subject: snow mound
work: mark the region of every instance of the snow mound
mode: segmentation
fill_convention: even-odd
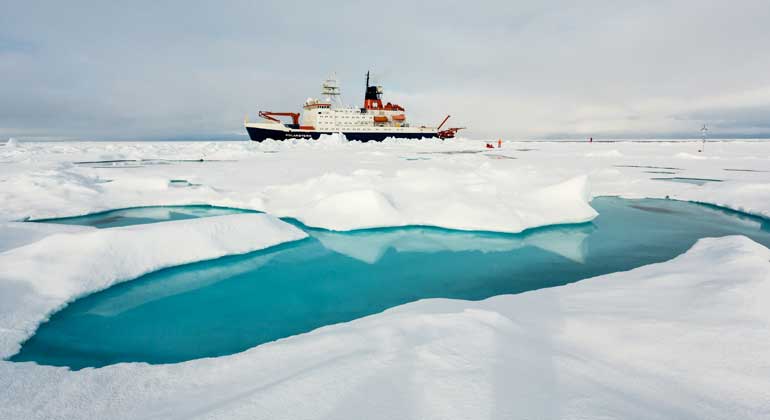
[[[296,216],[308,225],[326,227],[336,230],[349,230],[358,228],[362,226],[370,227],[381,226],[397,226],[403,224],[399,213],[387,197],[383,194],[377,191],[366,189],[341,192],[323,198],[308,207],[303,207]]]
[[[5,144],[6,147],[10,148],[17,147],[19,144],[17,140],[15,138],[11,137],[10,137]]]
[[[47,316],[69,302],[84,295],[162,268],[233,254],[244,253],[307,237],[304,232],[271,216],[262,214],[237,214],[117,228],[54,234],[31,244],[6,251],[0,255],[0,332],[0,357],[7,357],[18,351],[19,344],[30,335]]]
[[[429,168],[402,170],[390,178],[377,171],[357,171],[349,176],[331,173],[295,184],[268,187],[264,192],[265,211],[277,215],[297,218],[307,225],[334,230],[347,230],[389,226],[421,225],[463,230],[485,230],[515,233],[530,228],[553,224],[586,222],[592,220],[597,214],[588,203],[590,197],[587,176],[578,176],[555,184],[541,185],[518,182],[514,174],[483,169],[466,173]]]
[[[28,171],[12,175],[5,179],[0,194],[0,220],[18,220],[26,217],[39,218],[45,218],[51,215],[45,212],[36,213],[34,209],[44,202],[48,208],[67,208],[75,214],[89,213],[88,208],[104,190],[95,177],[76,172],[58,164],[56,168]]]
[[[344,145],[349,142],[347,138],[343,133],[339,132],[339,133],[323,134],[315,141],[316,145],[331,147],[335,146]]]

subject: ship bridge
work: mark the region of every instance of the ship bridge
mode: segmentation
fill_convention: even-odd
[[[389,127],[394,128],[409,127],[404,108],[397,104],[387,103],[383,105],[381,97],[383,92],[382,86],[370,86],[370,75],[367,71],[366,78],[366,88],[363,108],[353,108],[342,105],[340,88],[336,79],[332,78],[325,80],[322,85],[321,92],[323,99],[308,98],[303,105],[302,127],[311,127],[324,131],[366,131],[376,127]]]

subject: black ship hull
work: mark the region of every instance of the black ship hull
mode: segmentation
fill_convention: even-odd
[[[257,127],[246,126],[250,139],[253,141],[261,142],[267,139],[279,140],[302,139],[317,139],[323,134],[334,134],[331,132],[325,132],[310,130],[274,130]],[[392,131],[394,132],[380,131],[362,132],[358,131],[354,132],[342,132],[348,140],[365,142],[370,141],[382,141],[389,137],[414,139],[437,138],[438,134],[435,132],[408,132]]]

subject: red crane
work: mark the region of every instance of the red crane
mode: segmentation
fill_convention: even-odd
[[[456,134],[459,130],[464,129],[464,127],[458,127],[450,128],[443,130],[440,129],[446,122],[450,117],[450,115],[447,115],[440,125],[437,128],[437,136],[442,139],[454,138]]]
[[[299,125],[299,119],[300,115],[299,113],[283,112],[279,112],[259,111],[259,116],[266,119],[276,122],[282,122],[276,118],[273,118],[273,116],[288,116],[292,117],[293,123],[295,125]]]

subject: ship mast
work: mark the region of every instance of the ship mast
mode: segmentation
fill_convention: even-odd
[[[336,78],[336,71],[330,78],[325,80],[322,85],[322,89],[321,94],[326,97],[326,101],[335,106],[336,107],[343,107],[342,99],[339,84]]]

